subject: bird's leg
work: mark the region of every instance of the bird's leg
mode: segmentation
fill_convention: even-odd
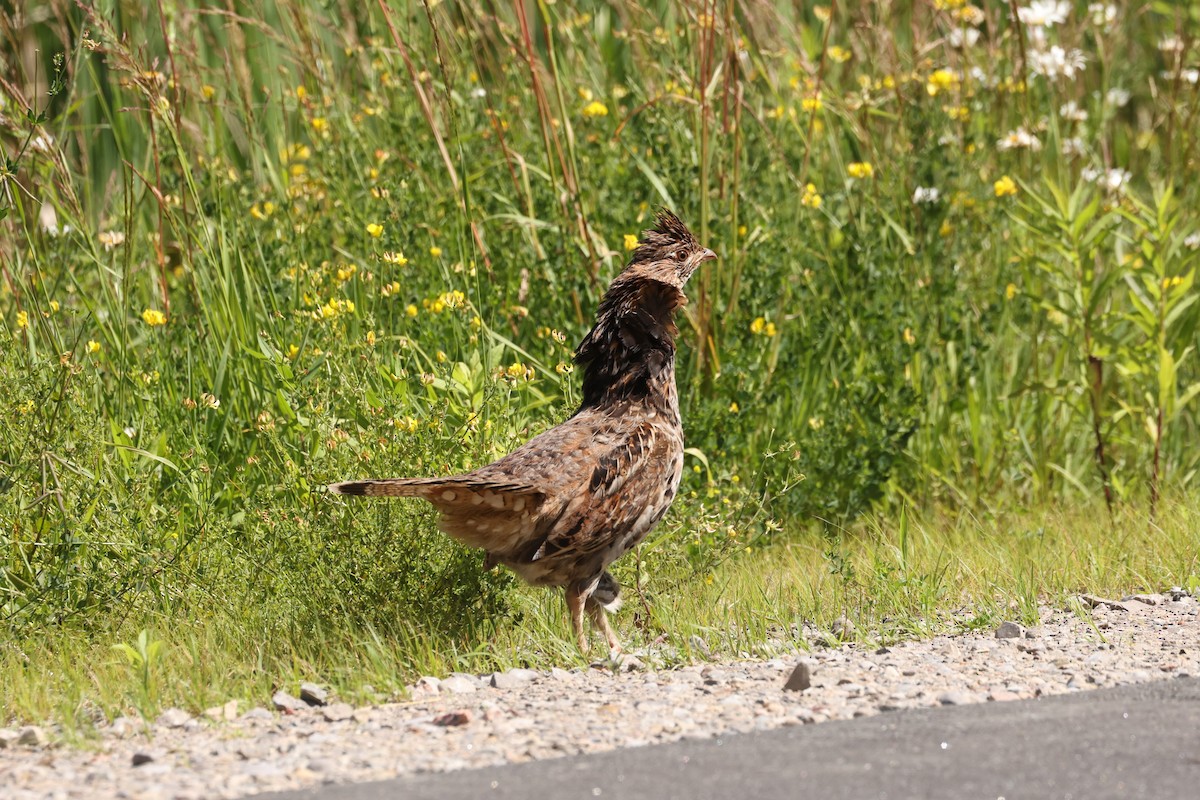
[[[619,654],[622,650],[619,640],[611,627],[607,618],[606,608],[602,605],[590,597],[585,605],[594,626],[602,632],[610,648],[610,654]]]
[[[567,586],[565,590],[568,610],[572,626],[580,651],[585,655],[588,651],[588,642],[583,626],[583,618],[587,595],[587,586]]]

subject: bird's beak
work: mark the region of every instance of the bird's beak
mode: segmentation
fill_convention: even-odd
[[[698,263],[704,263],[704,262],[717,259],[716,253],[710,249],[706,248],[700,252],[699,256]]]

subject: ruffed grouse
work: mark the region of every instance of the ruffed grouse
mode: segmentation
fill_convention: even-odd
[[[439,509],[441,530],[465,544],[486,550],[486,565],[504,564],[533,586],[563,586],[573,629],[580,651],[589,649],[582,622],[585,609],[614,651],[621,649],[604,611],[619,608],[619,586],[605,568],[641,541],[662,517],[675,497],[683,467],[683,436],[675,382],[675,312],[688,301],[682,290],[693,271],[716,254],[700,245],[676,215],[663,210],[654,229],[644,232],[626,268],[615,278],[600,303],[596,321],[574,355],[583,372],[583,401],[576,414],[495,462],[467,474],[440,478],[407,478],[333,483],[328,489],[338,494],[421,497]]]

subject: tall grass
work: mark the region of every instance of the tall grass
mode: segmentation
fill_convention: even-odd
[[[762,561],[762,569],[819,570],[761,555],[766,540],[805,543],[837,570],[857,556],[835,548],[844,525],[869,542],[872,523],[851,520],[904,508],[990,520],[1014,506],[1101,508],[1096,536],[1116,536],[1135,519],[1152,544],[1198,481],[1197,261],[1200,257],[1196,147],[1200,18],[1194,8],[1145,2],[969,5],[955,0],[814,5],[560,2],[367,4],[50,3],[2,12],[0,318],[0,615],[14,633],[14,665],[81,633],[101,649],[150,628],[246,658],[255,640],[273,663],[314,659],[311,642],[373,640],[408,669],[471,662],[527,624],[538,633],[530,659],[565,653],[539,602],[437,535],[425,508],[336,504],[317,490],[326,481],[359,475],[447,473],[479,466],[563,417],[577,400],[569,357],[627,246],[660,204],[678,210],[722,260],[694,278],[681,343],[681,392],[690,451],[685,491],[665,527],[621,576],[670,604],[670,589]],[[1134,582],[1188,579],[1195,561],[1142,552],[1154,574],[1123,572],[1107,555],[1048,583],[1036,571],[1011,573],[1025,597],[1114,571]],[[990,546],[974,527],[953,548]]]

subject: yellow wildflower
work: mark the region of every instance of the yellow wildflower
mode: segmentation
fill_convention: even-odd
[[[86,345],[86,349],[89,354],[94,355],[99,354],[102,348],[100,344],[94,340],[89,340]]]
[[[327,131],[329,126],[327,119],[323,117],[317,117],[312,119],[311,123],[312,127],[316,133],[321,134]]]
[[[940,236],[944,238],[949,236],[953,231],[953,227],[948,220],[943,220],[938,232]]]
[[[910,327],[906,327],[903,332],[903,339],[906,344],[911,345],[915,344],[916,338]]]
[[[764,334],[769,338],[774,337],[777,333],[777,329],[775,323],[771,322],[767,322],[765,327]]]
[[[403,266],[408,263],[408,259],[400,252],[384,252],[381,259],[386,263],[393,264],[397,266]]]
[[[201,95],[204,100],[210,100],[214,97],[216,92],[215,87],[206,84],[201,87]]]
[[[740,408],[737,402],[732,402],[729,407],[729,412],[735,414],[740,412]]]
[[[374,346],[376,342],[376,334],[372,331],[368,331],[365,337],[366,344],[369,346]]]
[[[750,326],[750,330],[752,334],[758,335],[763,333],[767,324],[765,318],[760,316],[754,319]]]
[[[857,179],[867,179],[874,177],[874,170],[872,164],[868,162],[853,162],[848,165],[847,170],[850,177]]]
[[[940,69],[933,72],[929,77],[926,87],[927,93],[931,96],[936,96],[939,92],[946,91],[952,91],[957,87],[959,80],[957,73],[948,69]]]
[[[996,197],[1012,196],[1018,193],[1018,188],[1014,181],[1006,175],[994,182],[993,187],[994,193]]]
[[[411,318],[414,318],[419,314],[417,306],[413,304],[410,304],[406,306],[405,312],[407,316]]]
[[[437,258],[442,255],[442,248],[435,246],[429,247],[429,253],[431,257]]]
[[[18,329],[26,329],[28,326],[28,313],[25,311],[21,311],[17,313],[16,322]]]
[[[639,240],[637,236],[633,234],[624,234],[623,241],[623,246],[626,251],[632,251],[638,246]]]
[[[298,346],[294,344],[290,344],[288,347],[287,358],[290,360],[294,360],[298,356],[300,351]]]
[[[828,48],[827,54],[830,59],[838,63],[843,63],[851,58],[851,52],[839,46],[835,45]]]
[[[57,313],[60,309],[60,303],[56,300],[50,300],[48,306],[49,304],[49,313],[53,314]]]
[[[1009,282],[1005,289],[1005,296],[1007,300],[1011,300],[1015,297],[1018,292],[1017,286],[1013,283]]]
[[[158,310],[146,308],[143,312],[141,316],[144,322],[149,326],[153,327],[165,325],[166,321],[165,314]]]
[[[802,110],[812,113],[819,111],[823,108],[823,102],[820,92],[813,95],[802,99],[801,104]]]
[[[582,115],[590,118],[597,117],[607,116],[609,112],[606,106],[599,101],[592,101],[582,108]]]
[[[257,219],[264,220],[270,217],[276,211],[276,205],[270,201],[266,201],[260,205],[258,204],[253,204],[250,210],[251,215]]]
[[[381,237],[384,229],[381,224],[371,223],[366,226],[366,230],[369,235],[375,238]]]
[[[817,209],[821,208],[822,200],[822,196],[818,193],[814,184],[808,183],[802,196],[801,201],[802,206]]]

